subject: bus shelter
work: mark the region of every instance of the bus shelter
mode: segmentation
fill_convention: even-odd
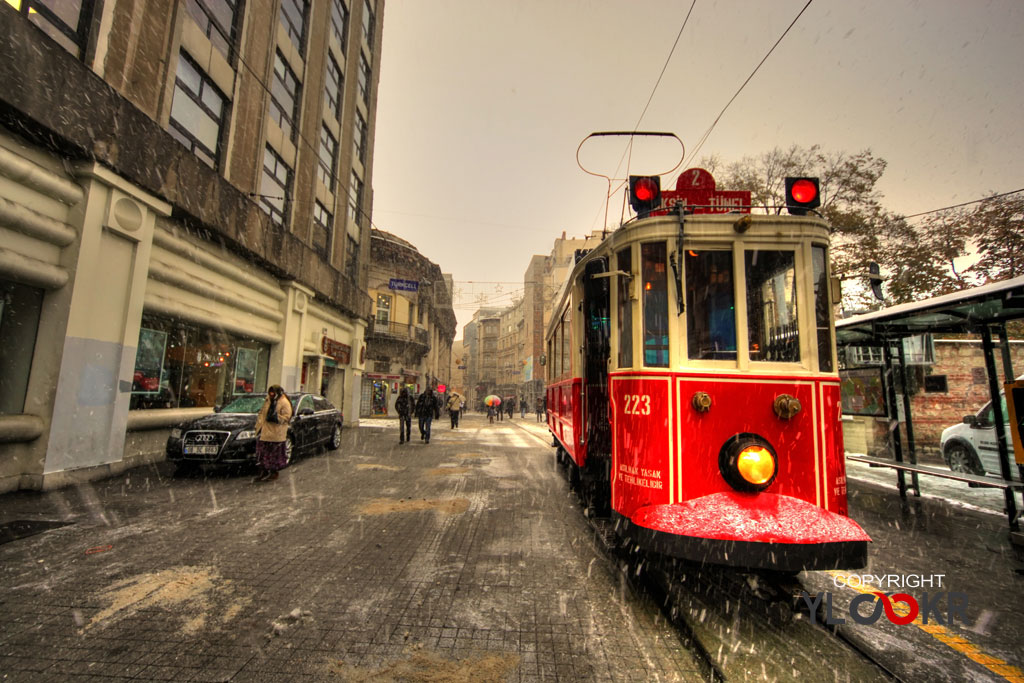
[[[849,459],[895,469],[900,496],[905,497],[909,488],[920,497],[919,475],[937,476],[1003,490],[1011,538],[1015,545],[1024,545],[1024,534],[1020,530],[1020,514],[1015,492],[1024,489],[1020,481],[1014,481],[1011,473],[1015,467],[1024,476],[1024,468],[1012,456],[1012,444],[1004,426],[1007,418],[1002,411],[997,363],[1001,363],[1004,377],[1010,382],[1016,377],[1010,352],[1006,323],[1024,318],[1024,276],[917,302],[899,305],[837,321],[836,334],[838,347],[872,347],[881,348],[892,459],[849,455]],[[896,367],[901,378],[906,378],[907,363],[903,341],[910,337],[935,333],[952,334],[975,334],[981,337],[988,388],[994,410],[994,424],[1000,464],[1000,477],[961,473],[918,464],[909,391],[902,391],[902,410],[905,422],[905,446],[899,428],[899,410],[896,386]]]

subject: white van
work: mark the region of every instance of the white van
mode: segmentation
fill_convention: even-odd
[[[948,427],[940,434],[940,449],[947,464],[953,471],[1002,477],[1001,472],[993,416],[993,405],[990,401],[974,415],[965,416],[962,423]],[[1014,461],[1005,393],[1001,395],[1002,414],[1007,421],[1004,426],[1011,463],[1011,475],[1014,480],[1020,480],[1019,470]]]

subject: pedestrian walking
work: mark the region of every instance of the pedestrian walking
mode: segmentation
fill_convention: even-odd
[[[457,393],[453,392],[448,399],[447,406],[451,421],[451,429],[456,429],[458,427],[461,409],[462,397]]]
[[[507,413],[510,421],[513,417],[515,406],[515,397],[509,397],[506,407]]]
[[[432,388],[428,386],[426,390],[417,398],[415,409],[417,414],[421,438],[425,443],[429,443],[430,439],[431,426],[432,420],[440,417],[440,411],[438,402]]]
[[[538,398],[535,403],[536,416],[536,420],[541,423],[542,417],[544,412],[542,399]]]
[[[411,418],[414,406],[414,401],[409,392],[408,387],[403,387],[400,391],[395,404],[395,408],[398,415],[400,435],[400,445],[411,439]]]
[[[256,454],[259,474],[254,478],[254,482],[270,481],[278,478],[280,470],[288,466],[287,447],[288,429],[293,410],[291,403],[282,387],[274,384],[268,389],[267,396],[258,414],[255,429],[258,436]]]
[[[495,416],[495,407],[492,405],[487,405],[487,414],[489,421],[489,423],[493,424]]]
[[[519,399],[519,403],[521,415],[521,419],[525,419],[525,415],[527,411],[527,402],[524,396]]]

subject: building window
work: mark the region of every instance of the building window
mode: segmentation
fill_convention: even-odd
[[[350,178],[349,199],[349,217],[352,222],[360,225],[360,218],[362,203],[363,183],[357,174],[353,171]]]
[[[376,322],[386,325],[390,320],[392,297],[391,295],[377,294],[377,303]]]
[[[262,393],[266,390],[270,351],[269,344],[217,330],[144,314],[141,325],[129,409],[146,409],[213,406],[226,404],[239,394]]]
[[[268,145],[265,150],[263,171],[260,190],[261,195],[260,202],[263,209],[268,213],[275,224],[283,226],[286,222],[287,212],[287,204],[291,189],[292,177],[292,171],[276,152],[275,153]]]
[[[213,45],[229,62],[232,58],[232,54],[236,38],[236,20],[238,5],[237,0],[186,0],[186,7],[188,12]]]
[[[333,217],[319,201],[315,201],[313,216],[313,245],[315,250],[326,260],[330,261],[330,255]]]
[[[297,107],[299,99],[299,85],[298,80],[291,68],[287,64],[281,52],[277,50],[275,58],[273,83],[271,88],[270,111],[270,116],[280,127],[289,139],[294,140],[295,134],[295,121],[297,117]]]
[[[343,91],[343,77],[340,68],[332,56],[328,56],[327,63],[327,76],[325,86],[325,94],[328,108],[338,120],[341,116],[341,99]]]
[[[330,20],[332,33],[338,42],[343,53],[347,50],[347,37],[349,14],[348,10],[342,0],[333,0],[332,4]]]
[[[358,274],[358,267],[359,245],[357,241],[350,235],[346,235],[346,255],[345,272],[351,279],[356,279]]]
[[[15,282],[0,280],[0,349],[4,349],[0,356],[0,414],[21,414],[24,409],[44,294],[42,290]]]
[[[370,66],[363,54],[360,54],[360,60],[358,72],[358,87],[361,99],[369,106],[370,96],[369,87],[371,76]]]
[[[367,133],[366,128],[367,124],[362,115],[357,112],[355,124],[353,127],[353,151],[355,156],[363,163],[365,163],[366,149],[366,143]]]
[[[364,0],[364,8],[362,18],[362,26],[364,39],[371,52],[374,48],[375,17],[373,9],[368,0]]]
[[[280,15],[280,19],[290,40],[301,54],[304,48],[306,37],[306,22],[308,14],[308,0],[282,0]]]
[[[335,183],[334,180],[334,169],[337,157],[337,142],[326,125],[322,125],[320,139],[318,175],[324,184],[333,192]]]
[[[171,110],[169,133],[213,169],[217,167],[221,127],[224,121],[227,100],[205,75],[184,53],[180,53]]]
[[[7,4],[26,17],[62,47],[77,58],[81,58],[88,41],[88,32],[93,12],[94,0],[64,0],[60,2],[37,0],[7,0]]]

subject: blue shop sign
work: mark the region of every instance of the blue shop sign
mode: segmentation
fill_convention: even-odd
[[[389,279],[389,289],[393,290],[413,292],[417,292],[419,285],[418,281],[393,278]]]

